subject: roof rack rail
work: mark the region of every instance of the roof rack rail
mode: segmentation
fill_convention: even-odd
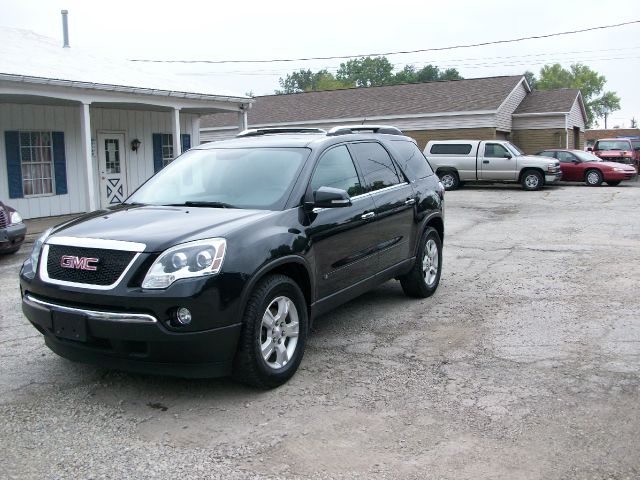
[[[269,134],[280,134],[303,133],[316,133],[325,134],[327,133],[324,129],[314,128],[279,127],[275,128],[268,128],[248,129],[241,132],[236,135],[236,137],[242,137],[257,136]]]
[[[332,136],[350,134],[360,132],[368,132],[380,134],[403,135],[402,131],[396,127],[385,125],[346,125],[344,126],[337,126],[330,129],[327,135]]]

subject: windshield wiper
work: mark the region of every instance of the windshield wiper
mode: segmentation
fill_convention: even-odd
[[[170,204],[167,206],[179,206],[213,208],[237,208],[236,206],[224,202],[212,201],[187,201],[180,204]]]

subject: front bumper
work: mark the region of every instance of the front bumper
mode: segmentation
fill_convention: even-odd
[[[23,222],[18,224],[13,225],[0,229],[0,251],[7,250],[12,250],[20,247],[20,246],[24,241],[26,233],[26,226]]]
[[[553,183],[560,180],[562,176],[562,175],[561,171],[559,171],[555,173],[545,173],[545,184],[548,184]]]
[[[70,360],[95,364],[106,367],[142,373],[160,374],[184,377],[206,378],[226,375],[230,373],[240,331],[240,323],[203,331],[189,332],[176,332],[170,330],[152,314],[109,311],[66,305],[26,293],[23,297],[22,308],[25,315],[38,331],[43,334],[47,346],[57,354]]]

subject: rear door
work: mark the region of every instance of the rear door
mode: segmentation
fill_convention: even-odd
[[[349,147],[362,173],[366,185],[366,189],[371,195],[375,204],[375,229],[373,233],[375,241],[375,247],[379,254],[379,271],[383,270],[397,264],[411,256],[411,244],[410,240],[414,221],[414,215],[415,195],[412,187],[392,159],[389,153],[382,144],[374,141],[366,142],[350,143]]]
[[[490,142],[486,142],[480,147],[479,170],[479,178],[485,180],[516,180],[517,162],[510,152],[502,144]]]
[[[310,191],[316,191],[319,187],[324,186],[343,189],[349,193],[352,203],[350,207],[315,209],[309,216],[307,235],[310,240],[315,263],[316,279],[316,297],[321,299],[374,275],[377,270],[375,211],[375,205],[370,194],[366,193],[349,151],[345,145],[338,145],[327,150],[320,156],[313,173],[309,187]]]

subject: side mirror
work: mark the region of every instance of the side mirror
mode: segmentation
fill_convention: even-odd
[[[592,147],[588,147],[587,150],[589,152],[593,152],[593,148]]]
[[[304,203],[306,207],[311,209],[316,208],[336,208],[347,207],[352,205],[349,195],[345,190],[323,186],[313,192],[313,201]]]
[[[512,158],[512,155],[508,153],[504,153],[503,156],[503,158],[510,159]]]

